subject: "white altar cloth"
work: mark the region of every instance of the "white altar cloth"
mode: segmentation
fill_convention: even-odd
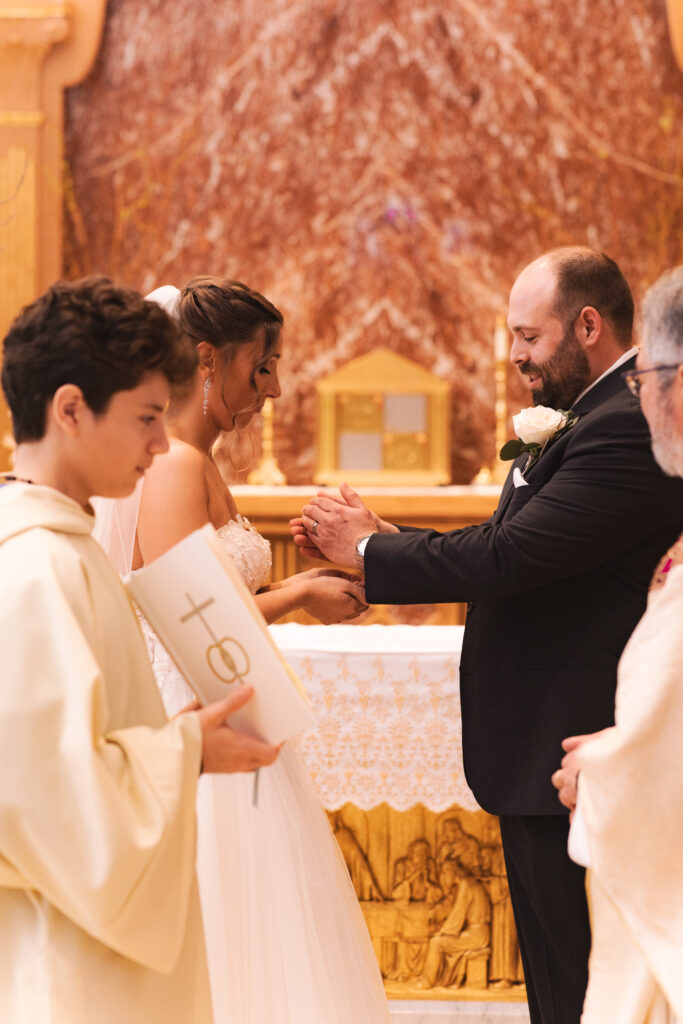
[[[305,686],[317,716],[317,726],[299,739],[301,750],[326,808],[333,811],[349,801],[365,811],[385,802],[399,811],[420,803],[438,813],[455,803],[470,811],[479,808],[464,779],[459,698],[459,665],[463,626],[346,626],[311,626],[284,624],[269,627],[274,639]]]

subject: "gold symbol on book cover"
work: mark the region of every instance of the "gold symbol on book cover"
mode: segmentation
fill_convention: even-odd
[[[224,637],[219,639],[202,613],[209,607],[215,603],[214,598],[210,598],[198,605],[190,595],[186,594],[187,599],[192,609],[180,618],[180,622],[184,624],[196,615],[199,619],[213,642],[206,650],[206,659],[209,667],[213,674],[224,683],[229,684],[236,682],[243,685],[250,669],[250,661],[247,653],[243,646],[234,638]]]

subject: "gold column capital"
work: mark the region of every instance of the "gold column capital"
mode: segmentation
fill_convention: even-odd
[[[0,49],[19,48],[37,52],[42,58],[49,48],[67,37],[70,29],[71,11],[69,5],[64,3],[37,6],[20,5],[7,5],[0,0]],[[8,72],[10,69],[11,59],[6,52],[2,57]]]
[[[43,106],[41,92],[43,64],[51,48],[68,37],[71,28],[67,4],[59,3],[47,5],[7,4],[0,0],[0,127],[36,127]]]

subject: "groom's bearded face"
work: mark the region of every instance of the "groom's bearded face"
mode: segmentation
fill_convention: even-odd
[[[519,370],[525,377],[536,376],[541,380],[532,390],[532,401],[535,406],[546,406],[551,408],[568,410],[578,396],[590,383],[590,367],[588,359],[575,334],[573,320],[564,324],[564,333],[553,353],[543,362],[534,362],[530,360],[517,366]]]

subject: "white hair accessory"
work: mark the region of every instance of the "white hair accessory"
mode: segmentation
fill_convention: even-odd
[[[181,291],[173,285],[165,285],[156,289],[145,296],[145,301],[153,301],[163,308],[172,318],[177,319],[177,311]]]

